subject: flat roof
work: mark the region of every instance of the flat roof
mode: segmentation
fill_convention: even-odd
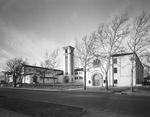
[[[38,66],[26,65],[22,64],[24,65],[22,66],[35,68],[43,69],[52,70],[50,68],[46,68]],[[58,69],[54,69],[54,71],[59,71],[63,72],[63,71]]]
[[[69,45],[70,46],[66,46],[62,48],[64,49],[71,48],[71,49],[75,49],[75,48]]]
[[[123,53],[119,54],[114,54],[110,56],[112,57],[123,56],[127,55],[136,54],[134,53]]]
[[[75,69],[73,70],[75,71],[83,71],[83,68],[77,68]]]

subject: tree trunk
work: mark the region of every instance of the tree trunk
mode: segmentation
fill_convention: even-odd
[[[83,87],[85,91],[86,89],[86,70],[84,70],[84,82]]]
[[[15,76],[14,83],[14,87],[16,87],[16,78]]]
[[[53,75],[53,88],[55,88],[55,79]]]
[[[114,61],[113,60],[114,58],[112,56],[112,85],[114,88]]]
[[[22,87],[22,76],[21,78],[22,75],[20,73],[20,83],[19,87]]]
[[[106,80],[105,78],[106,84],[106,90],[108,91],[109,90],[108,85],[108,76],[107,78],[108,72],[106,72],[106,78],[105,76]]]
[[[131,68],[131,84],[130,91],[133,92],[133,68]]]
[[[14,73],[13,78],[13,84],[15,88],[16,86],[16,75]]]
[[[45,75],[44,73],[43,81],[43,85],[45,85]]]
[[[130,91],[133,92],[133,76],[134,64],[134,55],[133,53],[133,57],[132,60],[131,58],[132,62],[131,75],[131,84]]]

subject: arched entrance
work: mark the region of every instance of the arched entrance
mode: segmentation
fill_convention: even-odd
[[[95,75],[94,73],[92,80],[93,78],[93,86],[101,86],[102,88],[103,84],[103,78],[101,74],[100,73],[96,73]]]

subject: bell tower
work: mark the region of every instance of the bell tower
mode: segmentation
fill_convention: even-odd
[[[64,76],[66,76],[65,79],[66,77],[65,81],[66,80],[65,82],[74,82],[74,47],[70,46],[65,46],[67,47],[63,47],[64,53]]]

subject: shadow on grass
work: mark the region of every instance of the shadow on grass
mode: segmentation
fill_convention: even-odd
[[[26,100],[14,98],[6,98],[4,99],[0,99],[0,108],[4,108],[8,110],[10,110],[27,115],[35,117],[75,117],[73,116],[77,115],[83,111],[83,109],[81,108],[68,106],[56,104],[40,102]]]
[[[111,87],[110,90],[115,93],[120,93],[125,91],[129,91],[130,89],[130,87]]]

